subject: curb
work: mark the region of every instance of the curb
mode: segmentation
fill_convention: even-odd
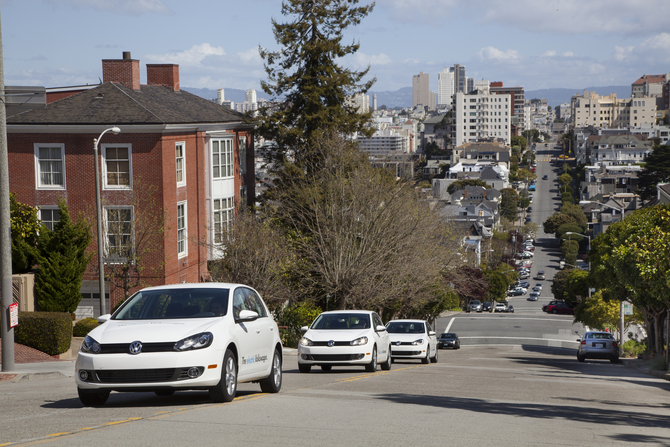
[[[16,373],[0,374],[0,381],[8,381],[11,383],[15,383],[33,381],[38,381],[56,379],[65,378],[69,377],[59,372],[43,372],[41,373]]]
[[[631,367],[649,375],[657,377],[665,380],[670,382],[670,372],[667,372],[659,370],[653,370],[649,368],[637,366],[634,361],[628,360],[622,360],[623,365],[627,367]]]

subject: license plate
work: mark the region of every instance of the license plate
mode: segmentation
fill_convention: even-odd
[[[600,347],[604,348],[606,347],[606,343],[593,343],[593,347]]]

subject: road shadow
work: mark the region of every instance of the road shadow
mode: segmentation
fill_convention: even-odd
[[[610,438],[616,441],[624,442],[629,443],[647,443],[665,447],[670,447],[670,440],[666,437],[652,436],[640,434],[618,434],[616,435],[606,435]]]
[[[473,398],[395,393],[393,394],[382,394],[375,397],[378,399],[400,404],[404,404],[428,406],[437,408],[462,410],[482,414],[505,415],[526,417],[532,419],[563,420],[609,426],[626,426],[648,428],[669,428],[669,417],[652,412],[616,410],[594,406],[582,406],[547,404],[491,401]]]

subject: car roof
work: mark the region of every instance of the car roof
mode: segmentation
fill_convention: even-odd
[[[170,284],[157,286],[147,287],[140,290],[141,291],[151,291],[173,289],[190,289],[194,288],[201,289],[220,289],[225,288],[227,289],[239,287],[243,287],[254,288],[245,284],[233,283],[211,282],[204,282],[202,283],[184,283]]]
[[[320,313],[323,314],[356,314],[365,313],[370,314],[374,313],[373,311],[361,310],[337,310],[333,311],[327,311]]]
[[[411,319],[395,319],[397,320],[392,320],[387,323],[393,323],[397,322],[406,323],[426,323],[426,321],[425,320]]]

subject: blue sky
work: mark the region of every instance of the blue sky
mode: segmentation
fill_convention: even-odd
[[[378,78],[373,91],[395,90],[411,86],[412,75],[422,71],[430,74],[431,89],[437,92],[437,72],[456,63],[465,64],[468,77],[523,86],[527,90],[558,87],[581,89],[592,86],[629,85],[641,75],[670,72],[670,0],[379,0],[371,14],[357,27],[347,31],[347,40],[359,40],[361,50],[341,63],[357,70],[371,65],[369,76]],[[40,85],[50,87],[98,83],[101,76],[101,59],[120,59],[125,50],[141,63],[142,83],[146,80],[145,63],[176,63],[180,65],[181,87],[256,89],[260,91],[260,80],[266,77],[257,47],[277,49],[271,29],[271,18],[286,22],[278,0],[0,0],[5,78],[6,85]]]

